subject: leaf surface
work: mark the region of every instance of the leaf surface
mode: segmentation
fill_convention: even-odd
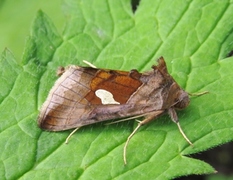
[[[0,167],[0,177],[7,179],[129,179],[169,179],[185,175],[211,173],[216,172],[211,166],[199,160],[189,158],[188,155],[203,151],[232,140],[233,121],[232,88],[232,74],[233,58],[226,58],[228,53],[233,49],[233,30],[233,5],[228,1],[148,1],[142,0],[134,14],[129,0],[113,1],[95,1],[87,0],[83,1],[65,0],[63,7],[67,20],[63,33],[59,34],[52,21],[43,12],[39,11],[31,29],[31,35],[26,44],[22,64],[18,64],[11,53],[6,49],[2,54],[0,64],[2,75],[0,79],[1,88],[0,93],[1,102],[0,107],[0,152],[1,156]],[[120,123],[106,126],[102,123],[83,127],[72,136],[68,145],[64,143],[66,138],[71,131],[57,132],[48,132],[40,130],[37,126],[37,118],[40,108],[54,83],[57,78],[55,72],[58,66],[66,66],[70,64],[84,65],[81,60],[86,60],[101,68],[119,69],[124,70],[137,69],[141,71],[149,70],[159,56],[164,56],[170,73],[186,91],[192,93],[209,91],[209,94],[198,97],[191,97],[191,105],[184,110],[178,112],[179,120],[184,131],[195,146],[190,147],[180,134],[176,125],[172,123],[166,114],[155,121],[142,127],[135,135],[129,143],[127,154],[128,165],[124,166],[122,154],[125,141],[137,124],[133,121]]]

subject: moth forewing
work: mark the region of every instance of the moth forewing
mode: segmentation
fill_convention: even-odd
[[[152,70],[145,73],[140,73],[136,70],[126,71],[99,69],[94,66],[90,67],[69,66],[68,68],[62,69],[59,74],[61,76],[55,83],[41,109],[38,119],[38,125],[43,129],[53,131],[60,131],[70,129],[75,129],[66,140],[67,143],[71,135],[79,128],[83,126],[109,120],[114,119],[122,119],[132,117],[140,117],[144,115],[145,119],[139,123],[137,127],[129,136],[124,147],[124,162],[126,165],[126,149],[129,142],[132,137],[141,126],[153,120],[165,112],[168,112],[172,120],[177,124],[180,131],[184,138],[191,144],[191,143],[182,130],[178,121],[175,109],[182,109],[189,105],[189,98],[187,93],[179,87],[179,86],[169,74],[163,57],[159,58],[157,66],[152,66]]]

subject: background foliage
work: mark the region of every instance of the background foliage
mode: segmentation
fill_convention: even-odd
[[[231,68],[233,64],[232,58],[226,58],[233,47],[233,6],[231,1],[188,1],[169,0],[165,1],[141,1],[134,14],[129,0],[116,1],[112,0],[93,1],[89,0],[82,1],[64,0],[62,7],[66,19],[63,31],[58,30],[53,21],[42,11],[38,11],[25,46],[22,59],[19,64],[10,51],[6,49],[2,54],[0,62],[1,73],[0,106],[0,155],[0,178],[5,179],[68,179],[124,179],[128,178],[141,179],[169,179],[190,174],[199,174],[216,172],[211,166],[199,160],[187,157],[187,155],[197,153],[232,140],[233,115],[232,106],[232,72]],[[180,134],[175,124],[171,122],[167,116],[162,117],[146,126],[142,127],[133,138],[128,147],[128,165],[124,167],[122,156],[123,147],[128,135],[136,125],[134,121],[106,126],[99,124],[84,127],[75,134],[68,145],[63,144],[70,131],[54,133],[40,130],[36,124],[37,115],[41,106],[54,82],[57,78],[54,73],[58,66],[65,66],[71,64],[82,64],[83,59],[90,61],[98,67],[127,70],[135,68],[141,71],[149,70],[155,59],[162,55],[165,57],[169,71],[181,86],[187,91],[193,93],[208,90],[210,94],[200,97],[192,97],[190,107],[178,113],[183,129],[194,144],[194,148],[190,147]]]

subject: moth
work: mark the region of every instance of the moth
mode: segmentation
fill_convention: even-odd
[[[189,144],[193,145],[184,133],[179,123],[176,111],[178,109],[185,109],[190,103],[189,94],[182,89],[168,72],[164,58],[160,57],[158,60],[158,65],[153,65],[151,70],[147,72],[141,73],[134,69],[129,72],[125,71],[104,69],[100,69],[92,67],[83,67],[71,65],[60,71],[61,76],[55,83],[41,109],[38,119],[38,124],[40,128],[51,131],[62,131],[76,128],[71,134],[72,134],[80,127],[96,123],[114,119],[132,119],[142,117],[144,118],[129,136],[124,147],[123,158],[126,165],[126,149],[129,142],[132,137],[141,126],[148,123],[163,114],[168,113],[172,121],[177,124],[178,128],[182,135]]]

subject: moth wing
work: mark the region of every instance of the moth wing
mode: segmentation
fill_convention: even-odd
[[[114,105],[109,104],[107,105],[103,105],[89,106],[89,108],[86,106],[83,107],[79,105],[81,104],[77,104],[77,107],[70,109],[72,108],[61,107],[61,106],[57,108],[53,111],[50,110],[46,116],[46,118],[41,124],[41,128],[54,131],[58,131],[76,128],[79,127],[104,121],[129,117],[132,117],[140,115],[141,116],[145,116],[149,114],[154,111],[151,107],[151,111],[147,111],[147,113],[143,115],[142,109],[146,106],[144,105],[136,105],[136,106],[132,104]],[[58,108],[63,108],[63,111],[60,113],[58,112]],[[70,113],[68,117],[66,116],[66,112],[69,111]]]
[[[133,115],[131,112],[134,104],[125,104],[129,98],[142,83],[135,77],[139,77],[141,73],[133,72],[133,78],[131,77],[129,72],[96,69],[92,68],[84,68],[76,66],[70,66],[56,82],[54,86],[51,90],[47,99],[43,105],[38,118],[38,125],[43,129],[54,131],[58,131],[80,127],[89,124],[91,124],[102,121],[112,119]],[[104,105],[100,98],[96,96],[95,92],[99,89],[102,89],[110,93],[118,104],[108,104]],[[137,109],[134,114],[138,114]]]

